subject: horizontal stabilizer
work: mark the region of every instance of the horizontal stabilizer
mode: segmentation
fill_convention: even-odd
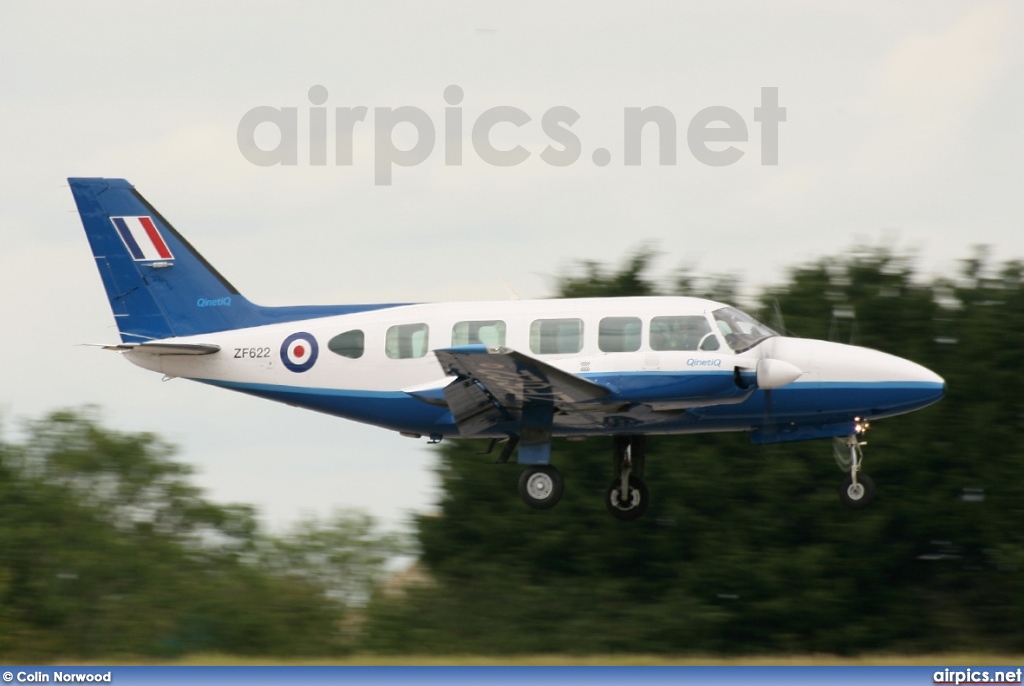
[[[152,342],[150,343],[127,343],[107,345],[102,345],[102,349],[123,352],[129,352],[157,355],[207,355],[216,353],[221,350],[220,346],[213,344],[194,344],[178,343]]]

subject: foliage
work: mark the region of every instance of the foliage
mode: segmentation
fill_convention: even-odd
[[[379,651],[510,653],[661,652],[762,653],[772,651],[849,654],[869,651],[1020,650],[1024,645],[1024,448],[1018,438],[1024,428],[1024,369],[1020,363],[1024,331],[1024,268],[1019,262],[991,265],[983,251],[964,262],[959,274],[926,281],[916,276],[911,258],[873,248],[798,266],[784,284],[765,290],[758,298],[762,318],[797,335],[851,342],[887,351],[929,366],[947,379],[948,397],[927,410],[876,423],[870,432],[865,465],[879,487],[878,500],[867,511],[846,511],[836,497],[840,479],[827,440],[755,447],[741,434],[650,438],[646,477],[654,500],[645,518],[628,524],[611,519],[604,510],[603,495],[612,477],[609,440],[556,441],[552,458],[567,479],[562,502],[551,511],[529,511],[516,497],[517,467],[490,465],[474,443],[446,443],[440,452],[441,514],[418,519],[419,545],[435,585],[410,588],[403,597],[379,595],[369,607],[365,647]],[[565,296],[655,294],[657,282],[646,275],[653,254],[640,250],[615,271],[590,263],[562,284]],[[699,279],[686,270],[677,279],[677,290],[687,294],[736,294],[736,278]]]
[[[265,538],[258,547],[259,566],[281,577],[301,579],[324,589],[328,598],[344,607],[358,607],[365,604],[373,588],[382,581],[388,562],[395,557],[412,553],[412,546],[402,535],[392,532],[380,532],[373,517],[361,512],[351,510],[337,512],[327,521],[312,517],[301,520],[285,536]]]
[[[650,248],[641,248],[632,254],[620,270],[610,273],[599,262],[585,261],[580,264],[584,272],[583,276],[567,276],[562,279],[560,285],[560,296],[569,298],[639,296],[655,295],[658,290],[657,283],[650,281],[644,274],[657,254]]]
[[[83,657],[118,654],[165,656],[203,650],[254,655],[328,655],[347,651],[349,638],[341,631],[345,605],[335,594],[338,574],[351,572],[355,580],[345,582],[346,600],[367,595],[394,543],[377,533],[370,518],[339,516],[324,526],[310,520],[288,541],[261,534],[251,507],[213,505],[189,481],[190,467],[172,460],[173,449],[149,433],[122,433],[103,428],[91,412],[63,412],[29,423],[22,444],[0,444],[0,655],[41,660],[58,655]],[[312,561],[325,545],[331,549],[331,558]],[[357,553],[343,561],[347,544]]]

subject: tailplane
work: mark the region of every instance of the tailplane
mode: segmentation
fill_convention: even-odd
[[[69,183],[122,339],[131,343],[208,333],[260,325],[376,309],[388,305],[346,306],[262,307],[248,301],[177,232],[165,218],[124,179],[70,178]]]

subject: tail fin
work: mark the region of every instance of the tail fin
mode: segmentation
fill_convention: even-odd
[[[124,179],[70,178],[69,182],[123,342],[135,342],[208,333],[284,321],[291,321],[379,308],[387,306],[261,307],[249,302],[222,276]]]

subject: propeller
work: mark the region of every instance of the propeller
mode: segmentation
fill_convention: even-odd
[[[840,342],[839,340],[843,326],[842,323],[844,320],[849,322],[849,344],[854,345],[858,332],[856,312],[852,305],[835,305],[833,308],[828,337],[828,340],[832,342]]]
[[[792,363],[774,356],[785,352],[784,338],[769,336],[763,340],[751,351],[758,356],[752,367],[748,366],[736,366],[734,370],[735,383],[739,388],[747,390],[753,388],[764,390],[764,416],[760,427],[767,433],[776,431],[776,410],[772,391],[792,383],[803,375],[805,371]],[[777,331],[786,331],[779,301],[775,298],[772,307]],[[741,332],[746,333],[741,324]]]
[[[764,391],[764,415],[761,427],[766,432],[771,432],[777,429],[775,405],[772,391],[792,383],[803,375],[804,371],[792,363],[771,356],[775,351],[771,340],[765,342],[760,346],[761,356],[753,369],[736,367],[735,372],[736,384],[741,388],[748,389],[752,386]]]
[[[765,414],[763,424],[766,431],[777,431],[777,425],[774,399],[772,391],[793,382],[803,374],[802,370],[787,361],[765,357],[758,361],[756,369],[757,386],[765,392]]]
[[[773,312],[772,328],[777,332],[783,335],[788,335],[780,303],[777,297],[772,297],[772,314]]]

